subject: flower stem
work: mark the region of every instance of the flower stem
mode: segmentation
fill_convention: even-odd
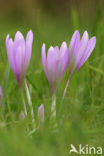
[[[27,112],[26,105],[23,93],[22,87],[21,86],[20,91],[23,103],[24,111],[26,116],[27,116]]]
[[[56,96],[55,92],[52,96],[52,100],[51,113],[51,119],[54,120],[56,119]]]
[[[63,97],[62,99],[64,99],[64,98],[66,94],[67,89],[69,85],[71,77],[71,74],[69,74],[69,78],[67,82],[64,90]]]
[[[34,113],[32,103],[30,94],[29,89],[27,85],[26,79],[25,81],[25,88],[28,101],[29,107],[30,105],[30,111],[32,119],[33,124],[35,121],[34,117]]]

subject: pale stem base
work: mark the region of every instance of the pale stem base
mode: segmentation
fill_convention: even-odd
[[[56,94],[53,94],[52,96],[52,100],[51,113],[51,120],[55,120],[56,118]]]
[[[64,99],[65,95],[66,95],[67,89],[69,85],[71,77],[71,75],[70,73],[69,78],[67,82],[64,90],[63,97],[62,99]]]
[[[22,88],[20,88],[20,91],[23,103],[24,111],[24,112],[27,117],[27,112],[26,105],[24,97]]]
[[[26,79],[25,81],[25,88],[28,101],[28,104],[30,108],[31,118],[32,116],[32,120],[33,124],[35,121],[34,117],[34,113],[32,103],[30,94],[29,89],[27,85]]]

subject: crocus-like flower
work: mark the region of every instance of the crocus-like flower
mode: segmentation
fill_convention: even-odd
[[[69,64],[69,70],[70,72],[77,71],[79,70],[82,65],[83,65],[90,55],[94,49],[96,44],[96,37],[91,37],[93,38],[89,39],[88,33],[89,32],[85,31],[81,39],[80,38],[80,33],[77,31],[75,31],[72,37],[69,48],[69,61],[68,66]]]
[[[23,80],[24,80],[27,69],[28,68],[31,56],[32,49],[33,35],[32,31],[30,30],[27,34],[26,39],[26,43],[23,36],[21,33],[22,32],[17,31],[17,33],[16,33],[14,41],[8,36],[10,35],[7,35],[6,40],[6,46],[8,58],[10,66],[11,67],[14,74],[16,78],[19,85],[20,85]]]
[[[46,57],[45,44],[43,44],[42,49],[42,54],[41,52],[42,58],[42,62],[44,70],[45,73],[50,85],[52,89],[53,94],[55,91],[56,93],[57,86],[58,84],[61,80],[64,75],[67,65],[68,61],[68,50],[67,46],[65,42],[63,42],[60,49],[59,49],[57,45],[54,49],[52,46],[51,46],[48,51],[47,58]]]
[[[44,105],[42,103],[38,108],[38,116],[41,121],[44,121]]]
[[[66,91],[70,81],[72,73],[79,70],[82,65],[83,65],[90,55],[94,49],[96,44],[96,37],[93,37],[90,39],[89,40],[88,33],[89,32],[85,31],[81,39],[80,38],[80,33],[77,31],[75,31],[72,37],[69,48],[68,53],[68,59],[69,73],[69,77],[64,91],[63,98],[65,97]]]
[[[0,105],[1,105],[3,98],[3,94],[1,86],[0,87]]]

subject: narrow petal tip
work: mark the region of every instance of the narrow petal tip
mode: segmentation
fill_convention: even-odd
[[[9,40],[9,33],[6,38],[6,48]]]
[[[28,35],[32,38],[33,38],[33,34],[32,30],[29,30],[27,34]]]
[[[46,56],[45,48],[45,44],[44,42],[42,46],[41,52],[42,58],[45,54]]]
[[[54,50],[53,46],[51,46],[48,51],[48,52]]]
[[[21,32],[19,31],[17,31],[15,35],[15,39],[13,40],[17,41],[21,39],[25,40],[24,39],[24,38]]]
[[[85,38],[89,38],[89,36],[87,30],[85,30],[83,34],[83,35]]]
[[[43,49],[45,49],[45,43],[43,43],[42,48]]]
[[[32,30],[29,30],[28,33],[32,34],[33,36],[33,34]]]
[[[46,65],[46,53],[45,49],[45,45],[44,43],[42,47],[41,53],[42,63],[45,71]]]
[[[78,35],[77,34],[79,35],[80,34],[78,30],[75,30],[74,34]]]
[[[62,43],[63,46],[67,47],[67,44],[64,40]]]
[[[95,42],[96,45],[96,37],[94,37],[96,36],[92,37],[94,42]]]
[[[33,39],[33,34],[32,30],[29,30],[26,37],[26,42],[31,43],[30,45],[32,45]]]

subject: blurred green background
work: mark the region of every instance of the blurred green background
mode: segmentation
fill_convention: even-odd
[[[104,42],[104,1],[102,0],[17,0],[0,0],[0,83],[2,86],[4,96],[3,107],[0,107],[0,156],[39,156],[65,156],[69,155],[70,144],[74,144],[77,148],[80,143],[84,146],[87,144],[94,147],[101,146],[104,150]],[[58,128],[55,132],[50,122],[51,93],[49,85],[44,73],[41,61],[41,48],[43,43],[46,43],[46,50],[52,45],[53,46],[57,45],[60,46],[63,41],[66,41],[68,46],[73,33],[78,29],[82,35],[86,29],[89,33],[89,37],[96,36],[97,40],[97,43],[94,51],[88,60],[84,65],[72,78],[64,101],[62,103],[62,96],[64,88],[68,78],[68,70],[66,73],[57,91],[57,118]],[[19,117],[23,108],[18,86],[14,76],[9,66],[5,45],[5,39],[8,32],[13,39],[17,30],[22,32],[25,37],[27,32],[31,28],[34,34],[34,38],[31,62],[26,76],[27,81],[31,91],[31,95],[36,119],[37,115],[38,106],[43,103],[45,107],[45,122],[38,128],[36,132],[32,133],[30,116],[28,116],[25,121],[21,121]]]

